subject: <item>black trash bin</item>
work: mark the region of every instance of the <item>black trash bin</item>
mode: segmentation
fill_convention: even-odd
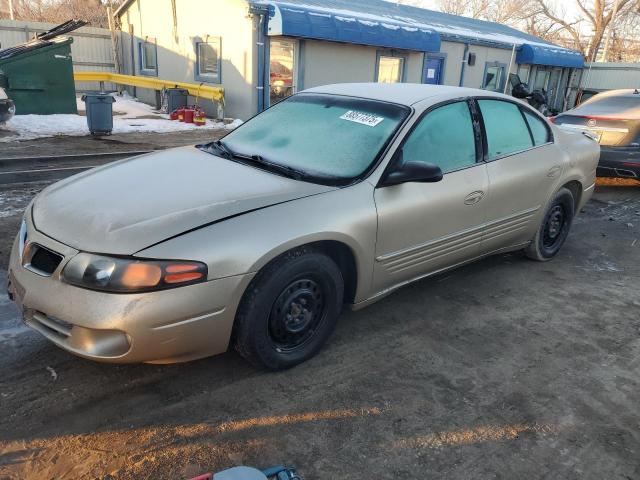
[[[111,134],[113,127],[113,105],[115,98],[109,94],[101,93],[87,93],[82,96],[82,101],[85,101],[87,122],[88,128],[92,135],[107,135]]]
[[[162,101],[162,109],[164,113],[170,113],[180,108],[183,108],[187,106],[188,98],[188,90],[185,89],[175,88],[164,89],[164,93]]]

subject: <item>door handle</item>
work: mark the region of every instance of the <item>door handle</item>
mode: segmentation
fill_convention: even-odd
[[[476,191],[467,195],[464,200],[465,205],[474,205],[480,202],[484,197],[485,193],[482,191]]]
[[[557,165],[551,168],[550,168],[547,174],[548,177],[552,178],[556,176],[560,173],[562,169],[561,167]]]

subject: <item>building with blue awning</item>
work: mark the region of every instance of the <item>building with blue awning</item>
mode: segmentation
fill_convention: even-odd
[[[580,53],[550,43],[507,26],[379,0],[175,0],[161,3],[153,0],[126,0],[116,13],[125,38],[122,44],[127,73],[224,85],[226,95],[226,110],[228,115],[245,118],[298,91],[323,84],[345,82],[402,82],[456,85],[503,92],[510,92],[509,75],[516,74],[532,88],[544,88],[548,92],[551,106],[562,110],[567,100],[568,85],[585,64]]]

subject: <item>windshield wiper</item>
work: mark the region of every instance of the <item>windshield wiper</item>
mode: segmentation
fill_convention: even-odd
[[[249,163],[269,171],[280,174],[287,177],[299,180],[306,176],[304,173],[294,168],[269,161],[257,154],[249,155],[233,152],[221,139],[207,144],[200,147],[209,153],[214,153],[212,150],[224,158],[239,161],[243,163]]]
[[[248,155],[236,154],[235,157],[247,161],[273,172],[281,174],[287,177],[299,180],[306,176],[304,173],[294,168],[269,161],[259,155]]]
[[[215,150],[225,158],[232,159],[236,156],[234,152],[229,149],[220,139],[215,141],[198,147],[210,153],[214,153],[210,150]]]

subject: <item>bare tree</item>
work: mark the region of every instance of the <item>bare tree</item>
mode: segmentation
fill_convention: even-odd
[[[100,0],[13,0],[15,19],[56,23],[60,23],[70,19],[79,19],[87,21],[93,26],[102,27],[107,27],[106,4]]]
[[[521,0],[438,0],[439,11],[455,15],[460,15],[483,20],[506,24],[514,26],[523,24],[524,19],[530,16],[533,12],[530,2],[525,2]]]
[[[537,10],[534,14],[539,20],[544,19],[541,23],[545,20],[561,28],[554,30],[556,34],[566,33],[572,38],[575,48],[581,51],[588,60],[594,59],[601,46],[608,27],[612,27],[614,22],[629,16],[635,16],[638,9],[638,0],[617,0],[617,14],[614,19],[615,2],[610,0],[593,0],[589,2],[582,0],[574,0],[581,13],[581,17],[571,20],[567,19],[566,11],[560,9],[549,0],[535,0]],[[585,33],[584,28],[579,24],[584,20],[589,25],[591,32]]]

